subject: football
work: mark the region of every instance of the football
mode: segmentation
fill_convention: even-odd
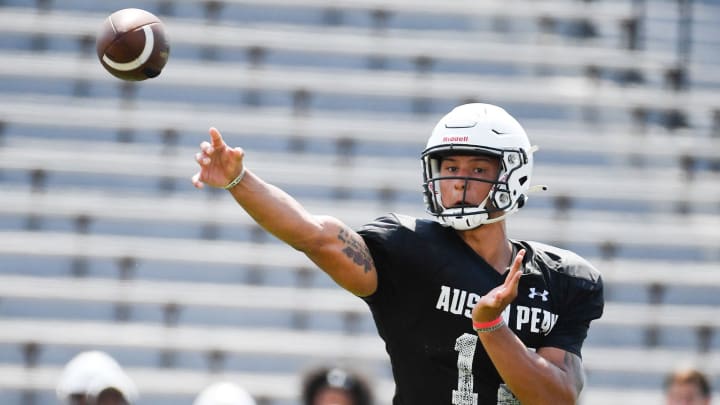
[[[169,53],[169,44],[166,34],[164,25],[158,17],[147,11],[135,8],[127,8],[112,13],[104,22],[96,38],[96,47],[97,55],[103,67],[114,76],[123,80],[132,81],[139,81],[156,77],[160,74],[168,61]]]

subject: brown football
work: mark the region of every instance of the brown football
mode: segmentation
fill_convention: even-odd
[[[103,67],[113,75],[121,79],[131,81],[139,81],[158,76],[167,63],[169,55],[169,43],[165,31],[164,25],[158,17],[147,11],[135,8],[127,8],[112,13],[104,22],[96,38],[96,49],[98,57]]]

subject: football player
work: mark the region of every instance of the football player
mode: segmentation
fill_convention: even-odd
[[[227,146],[217,129],[210,128],[210,142],[204,141],[195,157],[201,169],[191,179],[196,187],[209,186],[226,188],[259,225],[294,248],[300,250],[345,289],[367,301],[381,338],[385,341],[396,385],[394,404],[468,405],[507,404],[575,404],[585,381],[580,353],[591,321],[601,316],[604,302],[601,275],[591,264],[572,252],[537,242],[508,239],[505,218],[524,206],[529,194],[533,163],[533,149],[522,126],[501,107],[476,103],[457,106],[437,123],[422,154],[425,204],[434,221],[391,213],[354,230],[335,217],[312,215],[283,190],[265,182],[243,165],[244,150]]]

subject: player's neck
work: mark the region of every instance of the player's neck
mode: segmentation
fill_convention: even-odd
[[[501,274],[504,274],[512,260],[512,248],[507,238],[504,220],[496,223],[484,225],[469,231],[458,231],[459,236],[480,256],[497,271]]]

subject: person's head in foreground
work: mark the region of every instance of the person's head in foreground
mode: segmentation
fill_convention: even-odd
[[[323,368],[313,371],[306,375],[303,384],[303,390],[302,395],[303,405],[372,405],[372,394],[370,389],[366,382],[359,376],[347,370],[339,368]]]
[[[666,377],[664,384],[666,399],[666,405],[709,405],[711,402],[711,387],[708,378],[701,372],[693,368],[682,368],[675,371]]]
[[[194,401],[192,405],[257,405],[252,396],[242,387],[232,382],[224,381],[211,384],[200,392]]]
[[[62,372],[56,388],[57,397],[61,404],[68,405],[131,405],[138,399],[138,393],[135,384],[112,357],[102,351],[86,351],[77,355],[66,364]]]

